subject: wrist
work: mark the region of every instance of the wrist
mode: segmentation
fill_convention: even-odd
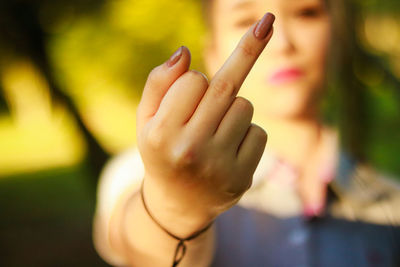
[[[144,202],[147,207],[148,211],[155,221],[172,234],[180,238],[185,238],[206,227],[215,219],[216,215],[214,215],[208,210],[197,205],[195,200],[187,198],[186,200],[184,196],[178,196],[177,192],[172,191],[172,189],[163,188],[153,182],[153,180],[144,178],[141,192]]]

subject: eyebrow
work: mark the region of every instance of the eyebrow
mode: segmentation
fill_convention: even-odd
[[[233,4],[232,5],[232,10],[239,10],[243,8],[247,8],[252,6],[254,5],[254,1],[250,0],[238,0]]]

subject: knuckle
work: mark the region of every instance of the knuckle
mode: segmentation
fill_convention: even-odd
[[[241,179],[241,181],[240,185],[239,190],[242,194],[250,188],[252,184],[253,177],[251,176],[246,176],[246,177]]]
[[[195,78],[196,79],[202,80],[207,82],[208,80],[206,76],[202,73],[198,71],[194,70],[190,70],[185,73],[185,74]]]
[[[162,149],[165,146],[166,142],[166,138],[163,129],[163,123],[161,122],[159,122],[155,124],[149,130],[147,134],[146,142],[150,148],[154,150],[158,150]]]
[[[233,182],[224,185],[222,189],[224,192],[229,194],[231,198],[235,199],[240,197],[246,190],[248,185],[248,181],[246,179],[242,179],[240,180],[236,180],[236,181],[232,183]]]
[[[162,137],[162,134],[159,133],[154,131],[151,131],[148,135],[146,140],[148,145],[150,149],[154,150],[158,150],[162,148],[164,143],[164,141]]]
[[[227,97],[225,96],[231,97],[235,95],[238,90],[238,89],[232,81],[228,81],[221,79],[217,79],[213,81],[212,90],[215,96],[216,97],[218,98],[223,97]]]
[[[211,177],[215,177],[215,172],[216,174],[215,168],[216,170],[215,162],[208,160],[209,161],[204,161],[197,165],[199,165],[197,171],[200,177],[205,177],[203,178],[207,180],[214,179]]]
[[[247,43],[243,43],[238,46],[239,52],[241,52],[244,56],[253,58],[257,57],[258,53],[257,49],[251,46],[251,45]]]
[[[153,68],[150,72],[147,79],[147,83],[151,83],[150,84],[155,82],[159,79],[157,78],[161,75],[159,75],[161,71],[161,66],[156,66],[158,67]]]
[[[257,125],[252,124],[251,128],[252,128],[253,135],[259,142],[264,143],[267,141],[268,137],[268,136],[266,132],[264,129]]]
[[[171,158],[171,162],[173,166],[177,169],[184,169],[193,168],[197,163],[199,152],[197,148],[194,144],[190,143],[185,143],[187,144],[178,144],[172,152]]]
[[[248,191],[246,190],[250,189],[253,183],[253,176],[251,176],[251,177],[248,181],[248,183],[245,190]]]
[[[204,87],[208,87],[209,84],[208,81],[207,77],[202,73],[198,71],[194,70],[189,70],[182,76],[186,79],[188,79],[193,82],[200,84]]]
[[[242,97],[236,97],[235,102],[234,100],[235,107],[236,105],[239,110],[240,108],[240,111],[251,116],[252,116],[253,112],[254,112],[254,108],[251,102],[248,100]]]

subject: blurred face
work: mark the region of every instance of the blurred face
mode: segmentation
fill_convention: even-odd
[[[276,17],[274,25],[274,33],[269,43],[250,73],[239,93],[251,101],[255,107],[254,122],[261,123],[266,116],[275,118],[298,119],[315,115],[317,111],[318,100],[324,83],[326,69],[325,64],[328,47],[330,43],[331,28],[330,19],[323,0],[213,0],[213,13],[211,18],[212,28],[212,34],[209,47],[206,53],[206,64],[211,75],[215,73],[234,49],[241,37],[251,25],[258,21],[266,11],[272,12]]]

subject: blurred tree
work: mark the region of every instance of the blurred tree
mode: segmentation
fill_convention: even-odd
[[[6,100],[5,101],[3,90],[1,86],[0,87],[0,114],[7,114],[9,110],[8,107]]]
[[[397,1],[386,0],[383,6],[381,1],[342,1],[345,6],[339,6],[336,10],[339,20],[334,22],[338,27],[335,37],[335,45],[341,44],[334,55],[333,79],[329,85],[330,89],[325,104],[325,116],[339,126],[344,148],[359,159],[382,169],[389,170],[394,173],[400,174],[400,165],[398,153],[400,149],[400,98],[400,89],[399,74],[395,74],[394,70],[390,65],[390,60],[396,57],[394,53],[383,57],[382,53],[374,53],[363,38],[363,33],[365,21],[374,17],[376,13],[382,12],[386,18],[394,15],[393,10],[399,11],[400,7]],[[381,28],[388,28],[400,35],[400,23],[398,27],[391,25],[380,25],[379,33],[372,37],[376,40],[389,40],[394,36],[383,36]],[[386,129],[391,129],[390,133]]]
[[[54,8],[47,10],[54,15],[61,14],[66,6],[73,7],[83,12],[92,11],[101,4],[101,1],[58,1],[56,5],[50,1],[1,1],[0,12],[0,39],[2,44],[0,53],[3,59],[0,64],[3,66],[9,63],[7,62],[13,59],[13,56],[30,58],[39,68],[49,85],[50,94],[54,102],[60,102],[64,104],[73,115],[84,135],[88,146],[88,154],[87,158],[93,171],[97,177],[108,156],[104,149],[100,146],[91,133],[87,128],[79,115],[76,105],[60,87],[54,78],[54,72],[50,65],[46,47],[47,36],[40,22],[40,12],[42,8],[50,5]],[[54,18],[59,18],[55,15]]]

